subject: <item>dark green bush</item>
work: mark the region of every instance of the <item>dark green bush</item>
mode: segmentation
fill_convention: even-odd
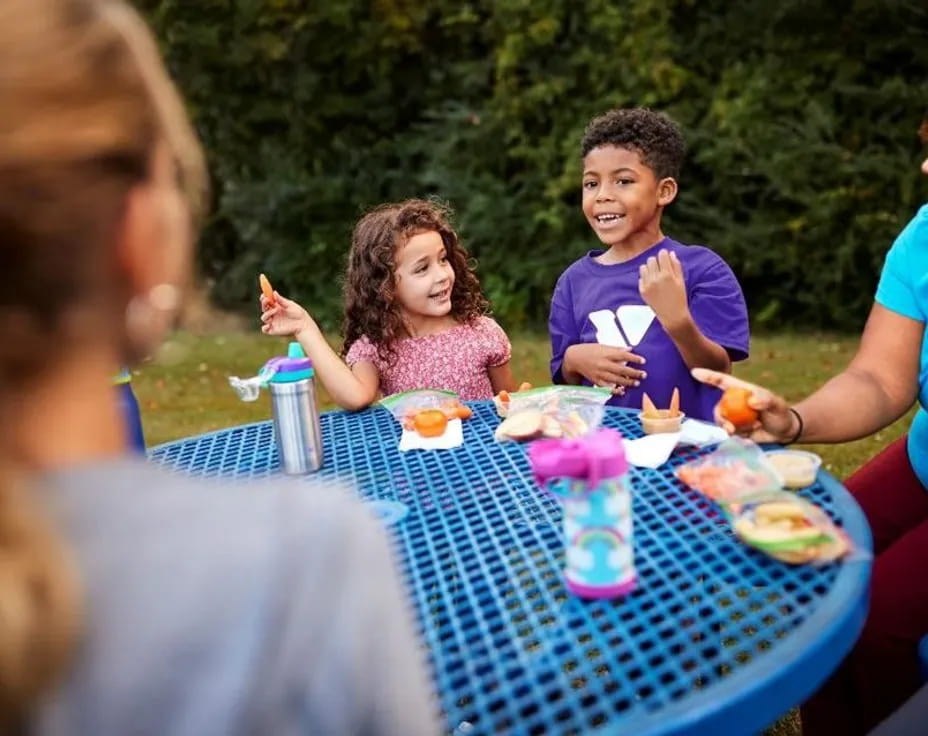
[[[331,327],[341,314],[339,278],[352,225],[362,209],[385,200],[433,194],[449,200],[457,211],[459,231],[479,263],[479,275],[499,317],[509,326],[543,324],[553,283],[566,264],[596,243],[579,211],[579,137],[589,117],[613,106],[646,105],[666,110],[684,126],[690,150],[678,201],[667,213],[665,231],[683,241],[709,244],[728,260],[742,281],[756,324],[858,328],[869,307],[885,250],[928,191],[919,179],[916,128],[928,104],[928,11],[922,2],[877,2],[873,0],[584,0],[476,0],[472,2],[393,0],[149,0],[144,3],[208,147],[216,191],[214,214],[202,242],[201,263],[220,305],[238,307],[254,304],[256,272],[263,270]]]

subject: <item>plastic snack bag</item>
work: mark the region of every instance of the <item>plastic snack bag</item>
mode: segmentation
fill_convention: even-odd
[[[611,389],[581,386],[550,386],[518,392],[511,395],[506,417],[494,433],[497,441],[515,440],[524,441],[542,438],[572,438],[584,436],[598,429],[602,422],[605,404],[611,396]]]
[[[725,507],[731,504],[742,502],[754,497],[780,490],[784,480],[766,459],[762,450],[753,442],[736,437],[732,437],[721,443],[715,451],[677,468],[675,474],[681,481]]]
[[[508,414],[513,394],[532,390],[533,386],[527,382],[523,382],[516,392],[500,391],[493,399],[498,416],[505,418]]]
[[[473,415],[472,409],[462,404],[454,392],[438,390],[416,390],[391,395],[378,402],[390,412],[401,424],[404,430],[414,431],[424,437],[435,437],[443,434],[449,421],[456,419],[466,419]]]
[[[778,560],[792,564],[826,564],[848,555],[852,550],[852,545],[846,534],[834,524],[825,512],[813,504],[792,493],[777,491],[730,507],[732,528],[738,537],[747,544]]]

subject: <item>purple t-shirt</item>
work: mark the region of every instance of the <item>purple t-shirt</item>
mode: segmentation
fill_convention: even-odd
[[[563,383],[562,364],[566,349],[575,343],[598,343],[627,348],[648,361],[642,368],[649,374],[639,387],[627,388],[624,396],[613,396],[609,404],[640,409],[643,394],[647,393],[659,408],[667,408],[674,386],[680,389],[681,408],[689,417],[710,420],[721,392],[694,380],[677,348],[638,292],[639,267],[662,249],[675,252],[682,265],[690,311],[697,326],[706,337],[724,347],[733,361],[746,359],[749,348],[749,328],[747,310],[742,291],[731,269],[717,254],[705,247],[683,245],[668,237],[627,262],[605,266],[593,259],[603,252],[595,249],[573,263],[559,278],[552,297],[549,326],[552,349],[551,374],[555,383]]]

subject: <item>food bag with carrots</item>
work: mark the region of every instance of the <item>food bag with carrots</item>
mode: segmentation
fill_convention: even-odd
[[[510,395],[505,418],[494,433],[498,441],[514,440],[523,441],[545,438],[571,438],[584,436],[597,430],[601,425],[606,403],[611,396],[611,390],[607,388],[580,386],[567,386],[559,385],[520,391]]]
[[[716,450],[678,467],[674,472],[680,480],[724,507],[744,501],[754,496],[780,490],[783,483],[781,476],[767,460],[762,450],[754,442],[736,437],[731,437],[720,444]]]
[[[451,421],[470,418],[472,410],[461,402],[454,392],[438,390],[417,390],[390,395],[381,400],[380,405],[387,409],[401,424],[404,430],[414,432],[423,437],[430,438],[444,435]]]
[[[846,556],[854,550],[848,538],[820,508],[796,495],[782,490],[783,479],[756,444],[748,440],[733,437],[720,444],[717,450],[677,468],[676,475],[680,480],[719,504],[737,537],[746,544],[776,559],[792,564],[824,564]]]
[[[522,382],[516,392],[500,391],[493,399],[497,414],[501,417],[505,418],[508,414],[513,394],[528,391],[533,388],[532,384],[527,382]]]

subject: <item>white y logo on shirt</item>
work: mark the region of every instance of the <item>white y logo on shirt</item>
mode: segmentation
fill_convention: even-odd
[[[614,311],[610,310],[598,310],[589,314],[589,318],[596,328],[596,339],[599,344],[621,348],[633,348],[639,344],[645,335],[656,316],[653,310],[648,305],[623,305]]]

